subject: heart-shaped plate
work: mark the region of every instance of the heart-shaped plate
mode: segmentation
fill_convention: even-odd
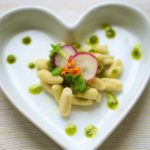
[[[0,17],[0,84],[2,89],[14,105],[31,121],[49,136],[66,149],[76,150],[80,148],[83,150],[94,149],[104,141],[119,124],[135,104],[147,83],[150,75],[150,53],[149,49],[150,29],[150,24],[146,15],[137,8],[128,4],[118,3],[103,3],[89,10],[85,13],[73,24],[69,25],[59,20],[55,14],[43,8],[37,7],[23,7],[14,9],[6,13]],[[121,59],[124,65],[123,73],[120,79],[123,81],[124,87],[123,91],[117,95],[120,103],[119,108],[115,111],[108,109],[105,98],[103,100],[101,104],[95,105],[89,108],[73,108],[73,111],[70,117],[66,119],[62,118],[59,114],[57,105],[51,96],[44,92],[38,95],[31,95],[28,91],[28,89],[32,84],[39,83],[36,70],[30,70],[28,67],[28,63],[39,58],[48,58],[50,47],[50,43],[55,43],[60,41],[64,41],[68,43],[78,40],[82,43],[90,33],[96,33],[100,38],[100,42],[103,44],[108,44],[111,55]],[[112,24],[117,33],[116,38],[111,40],[106,38],[104,31],[100,29],[100,25],[106,22]],[[84,127],[89,124],[94,124],[99,129],[99,133],[92,139],[88,139],[84,134]],[[135,43],[141,43],[142,47],[142,59],[138,61],[132,59],[130,52]],[[68,123],[74,123],[78,126],[78,131],[76,135],[72,137],[66,136],[64,129]],[[17,56],[17,61],[15,64],[11,65],[6,62],[6,57],[10,54]],[[32,42],[30,45],[26,46],[22,44],[21,39],[26,36],[30,36],[32,38]]]

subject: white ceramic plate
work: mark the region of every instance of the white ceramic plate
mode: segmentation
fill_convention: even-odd
[[[1,87],[12,103],[30,120],[50,137],[63,147],[66,149],[76,150],[80,148],[84,150],[94,149],[103,142],[118,125],[131,109],[138,99],[144,88],[149,78],[150,70],[149,68],[150,64],[150,53],[149,49],[150,29],[150,24],[147,17],[137,8],[128,4],[116,3],[105,3],[91,9],[85,13],[72,25],[68,25],[60,21],[57,16],[48,10],[37,7],[27,7],[17,8],[8,12],[0,17],[0,81]],[[91,108],[85,109],[74,107],[71,116],[67,119],[63,119],[59,114],[57,105],[51,96],[43,92],[39,95],[31,95],[28,91],[28,87],[33,84],[40,82],[36,74],[36,70],[29,70],[27,66],[29,62],[38,58],[48,58],[50,47],[50,43],[54,43],[60,41],[70,42],[74,40],[84,41],[86,36],[95,32],[100,36],[101,43],[108,44],[110,51],[112,55],[123,60],[124,70],[120,79],[123,81],[124,86],[124,90],[117,96],[120,101],[120,107],[115,111],[109,110],[106,105],[106,101],[104,98],[101,104],[95,105]],[[103,31],[99,28],[100,24],[106,22],[107,22],[113,25],[117,33],[116,39],[110,40],[106,39]],[[135,43],[141,43],[143,51],[143,55],[141,61],[136,61],[131,58],[130,52]],[[89,139],[84,136],[84,127],[89,124],[93,124],[99,128],[99,133],[94,138]],[[68,123],[75,123],[78,128],[78,132],[74,137],[70,137],[65,134],[64,129]],[[17,56],[17,62],[13,65],[6,64],[6,58],[8,54],[13,54]],[[21,39],[25,36],[29,36],[33,39],[31,45],[25,46],[21,43]]]

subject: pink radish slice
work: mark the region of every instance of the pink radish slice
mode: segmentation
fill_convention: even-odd
[[[62,45],[62,50],[64,54],[65,54],[67,58],[62,57],[64,56],[59,55],[55,55],[54,58],[54,64],[57,66],[62,67],[66,66],[66,65],[68,61],[69,57],[75,55],[77,52],[77,50],[71,46],[69,45],[64,45],[63,47]]]
[[[79,52],[75,54],[72,58],[74,61],[75,59],[75,66],[79,66],[81,68],[81,72],[83,76],[85,79],[86,80],[90,80],[95,77],[97,71],[98,65],[98,64],[97,60],[95,56],[87,52]]]

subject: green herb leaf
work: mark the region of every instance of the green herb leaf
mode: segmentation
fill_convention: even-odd
[[[53,54],[54,53],[59,53],[61,51],[61,47],[60,44],[54,45],[55,44],[51,44]]]
[[[87,86],[85,81],[83,77],[80,75],[81,76],[77,76],[76,81],[74,81],[74,90],[77,91],[84,92],[86,90]]]
[[[51,44],[52,49],[49,56],[50,60],[48,64],[49,66],[49,70],[52,71],[53,70],[55,66],[53,60],[55,55],[58,54],[62,53],[61,46],[60,44],[54,45],[55,44]]]
[[[56,76],[61,74],[62,68],[58,67],[55,68],[51,71],[52,75]]]
[[[83,79],[82,75],[74,75],[66,74],[64,78],[65,79],[64,83],[65,81],[65,85],[70,86],[71,86],[75,93],[76,92],[84,92],[87,88],[86,82],[84,78]]]

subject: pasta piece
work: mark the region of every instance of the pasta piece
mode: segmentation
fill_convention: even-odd
[[[96,51],[97,53],[108,54],[108,46],[106,45],[100,45],[100,46],[96,48]]]
[[[60,114],[65,117],[69,116],[71,112],[72,104],[72,90],[71,89],[66,87],[66,88],[63,89],[60,99],[59,108]]]
[[[95,102],[100,102],[102,99],[102,94],[99,92],[95,100],[97,101]]]
[[[85,46],[81,48],[81,51],[85,52],[89,52],[91,49],[91,47],[89,46]]]
[[[92,100],[86,100],[82,98],[74,97],[76,96],[72,95],[72,103],[73,105],[82,106],[88,106],[92,105],[94,101]]]
[[[94,47],[87,45],[89,46],[84,46],[82,49],[82,51],[88,52],[99,53],[104,54],[108,54],[108,49],[107,45],[94,46]]]
[[[48,70],[49,68],[48,64],[49,60],[47,59],[39,59],[37,60],[36,60],[35,64],[37,69],[39,70],[43,69]]]
[[[112,65],[114,61],[114,59],[113,58],[106,58],[102,61],[103,65],[107,66],[110,65]]]
[[[123,66],[122,65],[122,61],[120,60],[115,60],[114,62],[109,69],[108,69],[104,72],[104,76],[106,77],[115,78],[119,77],[122,71]]]
[[[96,89],[101,91],[105,90],[105,85],[104,81],[103,81],[99,78],[95,77],[91,80],[87,81],[88,85],[90,85],[92,87],[96,88]]]
[[[52,89],[53,95],[56,101],[59,103],[60,99],[62,93],[63,87],[62,85],[52,85]]]
[[[41,83],[41,84],[44,90],[51,94],[52,95],[53,95],[52,88],[52,86],[46,83],[42,82]]]
[[[98,94],[98,90],[94,88],[91,87],[89,88],[83,93],[78,93],[74,95],[77,97],[87,99],[91,99],[95,100],[96,99]]]
[[[99,78],[95,77],[94,79],[88,81],[87,83],[91,86],[97,89],[97,90],[104,91],[102,90],[111,91],[121,91],[123,87],[123,86],[121,81],[117,79],[107,78]]]
[[[41,81],[49,84],[61,84],[63,82],[63,78],[60,76],[54,76],[51,74],[52,73],[47,70],[40,70],[38,73],[38,77],[39,77]]]
[[[105,90],[108,91],[121,91],[123,87],[123,85],[121,81],[117,79],[106,78],[102,78],[99,80],[102,80],[105,84]]]
[[[102,62],[104,59],[109,58],[113,58],[111,56],[104,54],[96,53],[92,53],[97,59],[98,62]]]
[[[61,41],[59,44],[61,45],[59,46],[63,46],[67,44],[66,43]]]

